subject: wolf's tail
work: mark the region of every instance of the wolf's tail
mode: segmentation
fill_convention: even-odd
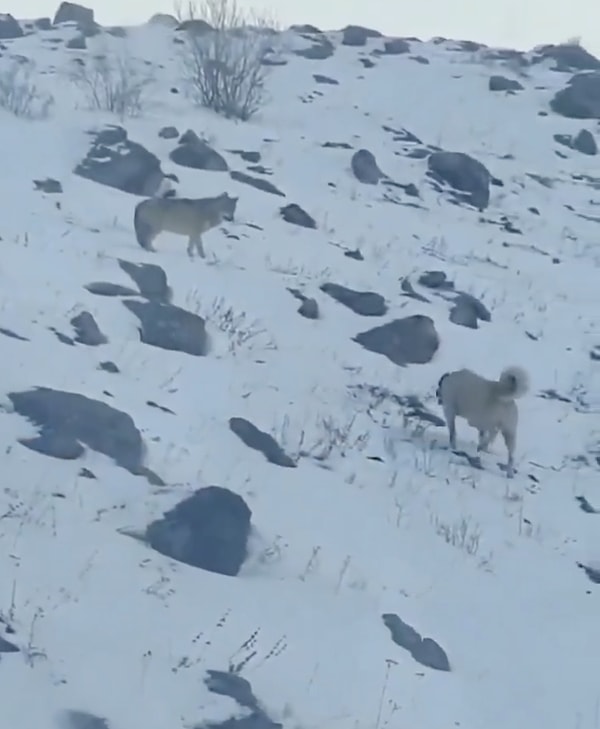
[[[144,203],[148,201],[143,201],[136,206],[134,212],[134,227],[137,243],[143,248],[148,250],[151,243],[151,239],[153,232],[153,227],[144,221]]]
[[[442,397],[441,392],[442,384],[445,379],[448,375],[450,373],[444,373],[440,379],[437,386],[436,392],[436,396],[437,400],[440,405],[442,404]]]
[[[507,398],[514,399],[521,397],[527,393],[530,387],[530,381],[528,373],[524,368],[517,366],[508,366],[502,371],[498,381],[499,383],[502,396]]]

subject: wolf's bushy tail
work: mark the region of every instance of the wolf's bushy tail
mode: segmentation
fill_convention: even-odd
[[[143,249],[148,249],[150,235],[151,237],[154,228],[144,221],[144,203],[148,201],[143,201],[136,206],[134,212],[134,228],[137,242]]]
[[[529,375],[525,369],[519,366],[513,365],[504,368],[501,373],[499,379],[500,388],[504,396],[512,398],[518,398],[526,394],[530,387],[530,380]]]

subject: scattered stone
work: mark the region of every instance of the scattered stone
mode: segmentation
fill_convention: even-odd
[[[207,22],[201,19],[193,18],[191,19],[185,20],[178,25],[175,29],[177,31],[184,31],[189,33],[194,36],[201,36],[213,30],[213,27]]]
[[[360,26],[353,25],[349,25],[342,29],[342,45],[358,47],[365,46],[368,40],[374,38],[381,38],[382,34],[378,31]]]
[[[209,691],[216,694],[226,696],[234,700],[241,709],[247,709],[242,719],[230,718],[219,724],[211,724],[210,729],[283,729],[283,725],[275,722],[265,713],[254,694],[250,683],[239,675],[239,666],[232,666],[228,672],[208,670],[205,683]]]
[[[431,638],[422,638],[420,634],[408,624],[401,620],[397,614],[390,613],[382,615],[383,622],[389,630],[394,643],[408,651],[417,663],[433,669],[443,671],[451,671],[450,665],[447,655],[441,646]]]
[[[579,44],[569,43],[556,45],[552,44],[548,44],[536,49],[536,54],[531,63],[538,63],[546,59],[553,59],[556,63],[555,70],[568,72],[575,70],[585,71],[588,70],[594,71],[600,69],[600,60],[594,56]]]
[[[165,126],[160,129],[158,133],[159,137],[167,140],[179,137],[180,134],[177,128],[173,126]]]
[[[43,180],[33,180],[34,185],[36,190],[49,194],[53,194],[62,193],[63,189],[60,181],[56,180],[52,178],[47,178]]]
[[[583,154],[591,156],[597,155],[598,149],[595,139],[592,133],[586,129],[581,129],[571,142],[572,148]]]
[[[302,316],[307,319],[316,320],[320,318],[320,315],[318,303],[314,298],[305,298],[302,302],[297,311]]]
[[[80,34],[68,40],[67,40],[65,44],[66,48],[73,50],[85,50],[87,47],[87,42],[86,37],[82,34]]]
[[[421,314],[393,320],[383,325],[358,334],[353,340],[369,351],[386,356],[390,361],[399,366],[405,366],[409,364],[425,364],[431,361],[439,347],[440,340],[433,321],[430,317]]]
[[[377,293],[373,292],[363,292],[354,290],[335,283],[325,283],[320,286],[320,290],[327,294],[356,313],[363,316],[382,316],[386,314],[388,309],[384,297]]]
[[[357,180],[364,184],[369,184],[376,185],[380,180],[388,178],[379,168],[375,157],[369,150],[363,148],[356,151],[351,158],[351,168],[353,173]]]
[[[99,31],[99,27],[95,20],[93,10],[76,3],[66,2],[61,2],[53,20],[53,25],[57,25],[61,23],[70,22],[76,23],[79,30],[87,35],[94,35]]]
[[[104,361],[100,362],[98,368],[109,373],[118,374],[120,371],[117,365],[111,361]]]
[[[189,168],[210,171],[228,171],[228,165],[225,159],[217,152],[205,141],[201,139],[191,130],[187,130],[180,138],[177,147],[169,153],[169,158],[176,164]]]
[[[488,87],[490,91],[502,91],[506,92],[515,91],[519,91],[524,89],[523,85],[517,80],[508,78],[500,75],[492,75],[489,79]]]
[[[333,44],[327,39],[324,37],[318,42],[305,49],[294,50],[294,54],[309,60],[324,60],[330,58],[334,53],[335,49]]]
[[[0,14],[0,40],[6,40],[23,37],[24,33],[18,21],[9,13]]]
[[[241,183],[250,185],[255,188],[268,193],[283,197],[285,197],[285,193],[280,190],[273,184],[267,180],[266,180],[252,176],[240,171],[232,170],[230,173],[230,177],[234,180]]]
[[[550,102],[550,108],[556,113],[568,118],[583,119],[600,119],[600,72],[589,72],[573,75],[565,88],[558,91]]]
[[[161,189],[164,178],[159,159],[141,145],[128,139],[126,129],[111,125],[98,132],[89,132],[93,137],[92,146],[84,160],[75,167],[74,173],[86,179],[133,194],[151,197]]]
[[[72,710],[61,712],[61,729],[111,729],[107,720],[96,715],[84,711]]]
[[[313,78],[315,82],[320,84],[339,85],[339,81],[333,78],[320,74],[313,74]]]
[[[179,24],[178,20],[172,15],[164,13],[156,13],[148,20],[148,24],[155,25],[163,26],[168,28],[175,29]]]
[[[92,282],[92,283],[84,285],[84,288],[95,295],[111,297],[132,296],[139,296],[138,292],[133,289],[122,285],[109,282]]]
[[[418,277],[418,283],[423,286],[431,289],[454,290],[454,283],[448,280],[446,274],[442,271],[434,270],[436,271],[427,271]]]
[[[14,644],[0,636],[0,654],[5,653],[14,653],[19,652],[20,649]]]
[[[226,576],[237,576],[248,554],[248,541],[250,534],[252,512],[242,497],[228,489],[216,486],[210,486],[196,491],[146,528],[145,538],[153,549],[166,556],[188,565]]]
[[[168,284],[168,280],[165,272],[160,266],[155,264],[137,263],[130,262],[122,259],[118,259],[118,263],[120,267],[137,285],[141,296],[151,301],[156,301],[167,304],[171,302],[172,296],[172,290]]]
[[[316,221],[303,209],[298,204],[292,203],[280,208],[280,213],[284,221],[302,227],[312,229],[316,229],[317,227]]]
[[[98,346],[107,343],[108,339],[101,331],[92,314],[87,311],[82,311],[81,313],[73,317],[70,322],[76,332],[75,341],[88,346]]]
[[[230,430],[238,436],[246,446],[263,454],[269,463],[279,466],[289,468],[295,468],[297,465],[295,461],[285,453],[283,449],[271,435],[261,430],[248,420],[238,417],[231,417],[229,421]]]
[[[37,30],[44,31],[49,31],[53,29],[52,23],[49,17],[41,17],[34,20],[34,25]]]
[[[154,300],[148,301],[125,300],[121,302],[140,320],[140,340],[146,344],[167,350],[184,352],[194,356],[206,356],[208,352],[208,339],[203,318],[182,308],[168,304],[164,304]]]
[[[384,51],[383,51],[385,55],[398,55],[402,54],[409,53],[411,49],[409,44],[405,39],[399,38],[391,39],[384,42]]]
[[[490,193],[489,189],[491,174],[483,164],[466,153],[458,152],[447,152],[441,151],[432,153],[428,159],[428,174],[435,179],[447,183],[455,190],[463,193],[462,198],[480,210],[485,209],[489,203]]]

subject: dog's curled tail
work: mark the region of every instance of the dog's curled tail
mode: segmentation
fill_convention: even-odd
[[[530,379],[526,370],[519,366],[507,366],[501,373],[499,379],[500,388],[504,397],[515,399],[523,396],[529,391],[530,385]]]

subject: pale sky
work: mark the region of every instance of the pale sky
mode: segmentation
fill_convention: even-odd
[[[380,0],[246,0],[237,0],[241,6],[269,9],[284,26],[294,23],[310,23],[325,29],[336,29],[348,24],[358,24],[376,28],[387,35],[416,36],[425,39],[438,35],[451,38],[476,40],[490,44],[528,49],[541,43],[557,43],[579,35],[585,48],[600,56],[600,2],[596,0],[570,0],[566,1],[536,0]],[[143,22],[156,12],[172,12],[173,4],[171,0],[99,0],[88,4],[95,9],[97,21],[104,25],[133,24]],[[60,2],[45,0],[4,0],[1,11],[12,13],[16,18],[52,17]]]

